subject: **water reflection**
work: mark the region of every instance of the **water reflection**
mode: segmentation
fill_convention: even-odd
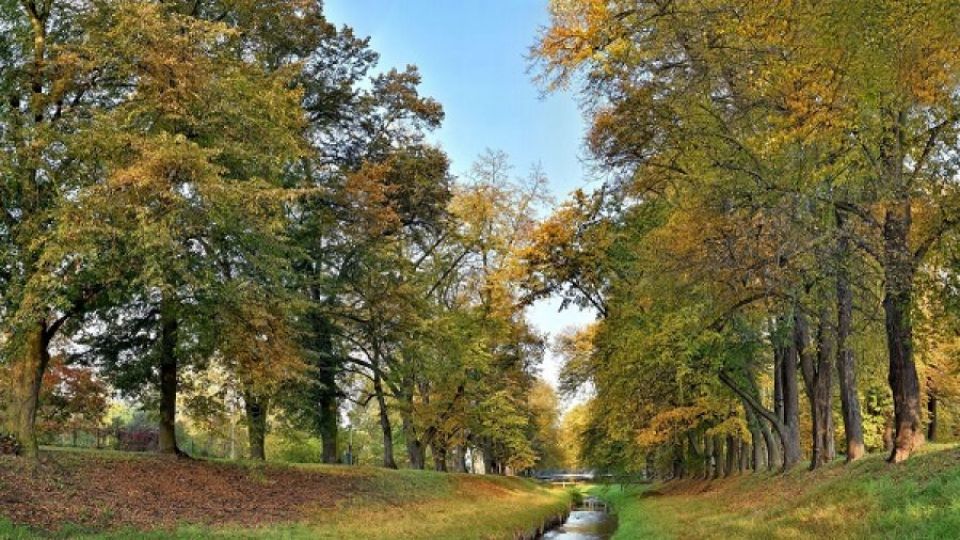
[[[562,526],[547,532],[543,537],[544,539],[559,540],[608,540],[616,529],[616,517],[606,511],[605,505],[600,501],[594,498],[588,498],[581,507],[571,512],[569,516]]]

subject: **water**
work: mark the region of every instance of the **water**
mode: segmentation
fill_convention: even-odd
[[[596,498],[590,497],[585,500],[583,505],[572,511],[563,525],[546,533],[542,538],[553,540],[608,540],[617,528],[616,517],[607,512],[606,505]]]

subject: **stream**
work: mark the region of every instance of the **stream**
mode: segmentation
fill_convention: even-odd
[[[609,513],[606,503],[595,497],[587,497],[582,503],[572,511],[562,525],[545,533],[542,538],[553,540],[609,540],[617,527],[617,520],[614,514]]]

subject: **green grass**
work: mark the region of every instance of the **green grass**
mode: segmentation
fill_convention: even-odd
[[[263,467],[286,467],[313,472],[320,471],[336,485],[343,479],[342,486],[353,486],[334,508],[307,508],[299,521],[251,527],[198,525],[185,523],[172,529],[147,531],[131,529],[111,530],[83,528],[68,524],[56,532],[44,532],[16,526],[4,518],[0,506],[0,539],[67,538],[89,540],[193,539],[212,538],[263,539],[411,540],[427,538],[441,540],[492,539],[513,538],[518,533],[534,530],[542,521],[565,511],[570,503],[572,493],[543,486],[523,479],[404,470],[396,471],[368,467],[268,464],[237,462],[229,466],[242,467],[254,475]],[[137,455],[122,453],[82,453],[51,451],[60,466],[68,467],[80,460],[101,459],[138,459]]]
[[[851,465],[836,463],[818,471],[795,470],[785,475],[757,474],[710,482],[684,481],[644,487],[593,487],[594,493],[606,499],[617,509],[620,527],[614,539],[663,538],[785,538],[881,538],[926,539],[960,538],[960,447],[930,444],[904,464],[890,465],[883,461],[883,456],[875,455]]]

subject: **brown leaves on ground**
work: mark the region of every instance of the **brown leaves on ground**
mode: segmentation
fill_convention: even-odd
[[[143,455],[56,452],[45,456],[38,466],[13,457],[0,457],[0,515],[15,523],[54,531],[67,523],[100,528],[166,528],[182,523],[256,525],[302,519],[307,509],[330,508],[354,491],[357,479],[344,475],[330,475],[321,471],[281,466],[252,466]]]

